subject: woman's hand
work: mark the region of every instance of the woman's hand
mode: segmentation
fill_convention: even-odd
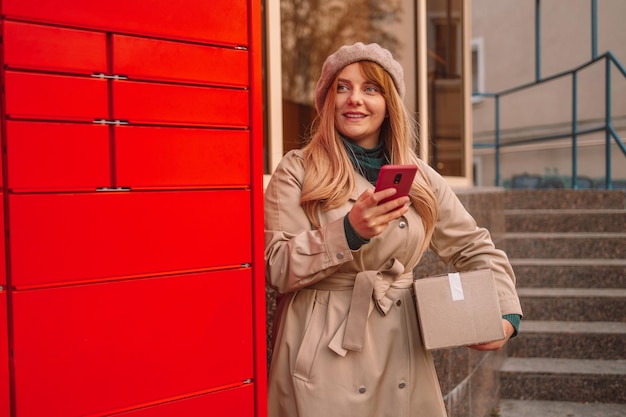
[[[399,197],[378,206],[378,202],[396,193],[395,188],[389,188],[375,193],[371,190],[364,191],[358,198],[348,215],[350,223],[356,232],[364,239],[370,239],[382,233],[387,227],[389,223],[405,214],[409,209],[406,204],[410,201],[408,197]]]
[[[505,334],[505,338],[501,340],[490,342],[482,344],[467,346],[470,348],[477,350],[484,351],[497,350],[502,348],[511,337],[515,330],[512,324],[506,319],[502,319]]]

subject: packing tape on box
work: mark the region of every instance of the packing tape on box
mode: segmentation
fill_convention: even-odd
[[[451,293],[453,301],[457,301],[464,300],[464,295],[460,275],[459,273],[449,273],[448,275]]]

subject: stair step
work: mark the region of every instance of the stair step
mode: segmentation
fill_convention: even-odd
[[[558,321],[541,321],[523,320],[520,325],[519,337],[514,338],[507,343],[507,352],[510,357],[537,357],[583,359],[600,359],[605,360],[626,359],[626,322],[580,322]]]
[[[550,258],[623,259],[626,249],[626,233],[508,233],[501,245],[510,258]]]
[[[497,245],[508,254],[517,278],[518,291],[524,313],[519,336],[507,343],[507,353],[500,370],[500,407],[498,417],[609,417],[626,416],[626,261],[626,198],[623,190],[562,190],[507,190],[504,196],[505,233]]]
[[[521,210],[505,210],[505,231],[510,232],[626,232],[626,210],[606,209],[581,210],[563,209],[523,209]]]
[[[500,369],[501,386],[500,393],[502,399],[560,401],[601,402],[626,403],[626,360],[601,360],[538,358],[506,358]]]
[[[624,306],[626,302],[626,289],[618,288],[517,288],[525,319],[532,320],[567,321],[607,321],[626,322],[626,310]]]
[[[560,287],[587,288],[591,287],[600,288],[626,288],[626,259],[510,259],[518,280],[518,284],[527,287]]]
[[[572,402],[550,401],[533,401],[511,400],[501,400],[499,406],[499,416],[502,417],[621,417],[626,416],[626,404],[604,403],[588,403]]]
[[[504,194],[504,209],[616,209],[625,209],[624,194],[624,190],[565,190],[506,190]]]

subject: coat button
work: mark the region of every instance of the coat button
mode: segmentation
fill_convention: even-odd
[[[344,254],[340,252],[338,254],[337,252],[337,257],[339,260],[343,260],[344,258]]]
[[[400,221],[399,224],[399,228],[403,229],[406,228],[407,224],[405,221]]]
[[[363,394],[364,393],[366,392],[366,388],[363,386],[362,385],[359,389],[359,393]]]
[[[401,300],[397,300],[396,303],[397,306],[400,307],[402,303],[402,302]]]
[[[398,386],[400,389],[404,389],[406,386],[407,385],[403,382],[398,385]]]

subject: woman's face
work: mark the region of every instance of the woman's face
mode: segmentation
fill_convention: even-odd
[[[379,86],[363,77],[358,63],[353,63],[343,68],[338,77],[338,83],[335,104],[335,125],[340,134],[346,138],[365,148],[372,148],[378,145],[380,129],[386,115],[386,103]]]

